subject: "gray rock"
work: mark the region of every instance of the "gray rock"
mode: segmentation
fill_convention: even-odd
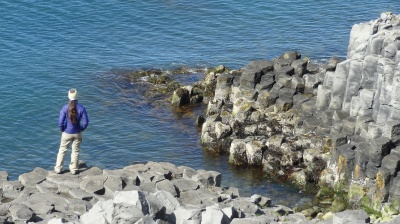
[[[386,223],[389,224],[395,224],[400,223],[400,216],[397,216],[395,217]]]
[[[101,169],[97,167],[92,167],[88,168],[84,170],[83,170],[78,174],[83,178],[87,176],[89,176],[102,175],[104,171]],[[107,172],[106,170],[105,172]]]
[[[325,76],[324,77],[323,85],[325,86],[332,87],[334,81],[335,73],[333,72],[326,72]]]
[[[299,77],[293,77],[291,83],[291,88],[295,90],[297,94],[298,93],[304,93],[305,85],[304,79]]]
[[[373,165],[378,167],[381,166],[382,161],[383,157],[384,157],[389,154],[391,149],[395,147],[391,140],[385,137],[379,137],[381,138],[374,139],[370,141],[370,147],[371,145],[370,152],[370,161]]]
[[[270,92],[266,90],[261,90],[259,93],[256,104],[261,109],[267,108],[275,103],[277,98],[278,98],[278,93]]]
[[[354,148],[347,148],[339,151],[339,158],[338,162],[340,167],[341,165],[341,170],[340,168],[339,172],[345,174],[343,175],[345,179],[345,180],[350,181],[352,177],[352,175],[355,169],[356,151],[354,151]],[[343,145],[339,147],[342,148],[346,146],[347,145]]]
[[[42,215],[51,214],[53,211],[54,213],[54,205],[47,203],[49,202],[43,201],[35,201],[29,200],[25,205],[31,209],[35,214],[36,215]]]
[[[320,67],[319,64],[312,63],[308,63],[307,66],[307,72],[312,74],[316,74],[320,71]]]
[[[69,194],[74,198],[82,200],[86,200],[88,201],[92,199],[93,197],[93,195],[81,189],[74,188],[69,190]]]
[[[306,74],[303,76],[305,83],[304,81],[305,87],[305,92],[309,93],[313,93],[313,95],[315,90],[321,83],[321,82],[317,77],[315,74]]]
[[[351,102],[353,96],[356,96],[359,90],[361,78],[360,73],[362,72],[363,64],[361,60],[350,60],[348,77],[347,78],[346,88],[344,98],[343,107],[342,107],[344,111],[350,112]]]
[[[292,66],[288,65],[286,65],[288,66],[278,67],[274,69],[274,73],[276,73],[278,75],[290,76],[294,75],[295,70],[294,69]]]
[[[280,84],[278,85],[282,87],[290,88],[291,86],[291,81],[293,77],[285,74],[280,74],[276,76],[276,83],[272,89],[270,90],[273,90],[275,88],[276,84]]]
[[[148,204],[144,193],[139,191],[119,191],[117,192],[116,192],[113,198],[113,204],[121,204],[134,206],[144,213],[144,215],[149,214],[149,206]]]
[[[331,98],[331,88],[327,86],[323,85],[319,85],[318,88],[317,93],[317,97],[318,95],[316,102],[316,109],[320,110],[324,110],[328,109]]]
[[[158,181],[165,179],[164,173],[163,172],[155,171],[145,170],[147,171],[140,171],[137,173],[138,181],[140,184],[141,185],[144,183],[153,183],[153,184]]]
[[[293,104],[296,105],[300,105],[305,102],[310,100],[311,97],[305,94],[297,94],[293,96]]]
[[[117,191],[122,191],[124,186],[124,182],[122,179],[122,177],[114,176],[108,176],[105,182],[104,183],[104,187],[107,193],[112,194],[113,194]]]
[[[134,223],[137,224],[155,224],[157,223],[153,220],[152,216],[148,215],[145,215],[145,216],[141,218],[141,219]]]
[[[93,205],[95,202],[94,200],[90,201],[86,201],[78,199],[70,199],[69,202],[71,202],[67,205],[66,210],[71,213],[76,214],[77,214],[80,216],[86,213],[89,209],[93,207]]]
[[[202,212],[202,216],[201,223],[204,224],[209,224],[213,223],[218,224],[228,224],[230,223],[230,219],[223,213],[221,209],[214,207],[206,207],[206,211]]]
[[[314,97],[312,98],[311,98],[307,101],[301,104],[301,108],[303,112],[307,114],[311,114],[311,113],[316,111],[317,107],[316,109],[316,98]]]
[[[275,73],[270,72],[262,76],[260,82],[256,84],[255,90],[259,92],[259,91],[263,90],[267,90],[267,91],[271,90],[273,86],[275,83]]]
[[[368,214],[363,210],[346,210],[346,211],[335,213],[333,214],[333,218],[332,222],[333,224],[352,223],[356,224],[357,223],[368,223],[370,222],[370,218]]]
[[[364,136],[368,139],[376,139],[382,136],[382,126],[378,124],[375,123],[375,122],[372,122],[368,123],[368,131],[367,136]]]
[[[373,122],[373,121],[372,117],[366,116],[357,116],[355,127],[355,132],[356,134],[360,134],[362,136],[367,136],[368,131],[369,123]]]
[[[207,187],[217,186],[218,188],[221,184],[221,173],[214,171],[212,171],[198,170],[198,173],[192,176],[192,180],[196,182],[196,183],[200,183],[202,186]]]
[[[400,169],[400,156],[391,153],[391,154],[385,156],[382,160],[382,168],[384,168],[388,170],[392,176],[395,176]]]
[[[271,222],[261,222],[258,218],[254,217],[250,217],[252,218],[236,218],[232,220],[231,224],[256,224],[269,223]]]
[[[375,107],[374,107],[372,111],[372,116],[377,124],[381,124],[385,123],[388,119],[390,115],[390,113],[391,107],[387,105],[379,105]]]
[[[165,207],[165,212],[168,214],[170,214],[181,206],[177,199],[170,193],[165,191],[157,191],[159,192],[152,193],[148,196],[153,198],[152,202],[157,201],[154,199],[157,199],[161,205]],[[182,198],[182,193],[181,196]]]
[[[398,146],[394,148],[393,148],[390,153],[390,154],[399,156],[400,158],[400,147]]]
[[[127,186],[134,186],[138,184],[137,173],[137,172],[133,170],[123,169],[118,169],[114,170],[103,170],[103,175],[114,178],[118,178],[120,177],[126,185]]]
[[[251,165],[261,165],[262,163],[262,158],[263,152],[267,149],[265,139],[262,137],[258,138],[256,137],[252,137],[250,138],[246,138],[247,142],[248,141],[245,146],[246,150],[247,163]]]
[[[222,123],[223,122],[215,122],[215,128],[216,138],[218,139],[222,139],[228,137],[232,132],[232,127],[231,129],[230,125]]]
[[[364,89],[373,89],[374,87],[374,78],[377,67],[379,57],[380,56],[371,54],[365,56],[363,64],[364,65],[362,74],[361,87]]]
[[[249,199],[245,198],[238,198],[237,200],[226,203],[227,206],[232,207],[239,213],[239,217],[241,217],[240,213],[242,213],[246,216],[244,217],[249,217],[263,214],[263,213],[257,205]]]
[[[349,117],[349,113],[341,110],[334,110],[333,115],[333,117],[332,117],[334,121],[342,121],[348,118]]]
[[[360,97],[357,96],[353,96],[350,103],[350,116],[357,116],[361,108],[361,102]]]
[[[331,96],[331,100],[329,106],[330,110],[331,109],[337,110],[342,109],[342,103],[343,105],[345,91],[347,80],[349,66],[349,62],[348,60],[337,64],[337,65],[333,82]]]
[[[400,120],[396,120],[398,121],[392,121],[386,122],[383,128],[382,136],[385,137],[389,138],[395,143],[399,142],[400,140]]]
[[[269,60],[259,60],[255,61],[251,61],[249,64],[249,66],[252,66],[262,71],[262,73],[266,74],[267,73],[273,71],[274,62]]]
[[[61,218],[54,218],[50,220],[46,223],[51,224],[60,224],[68,222],[65,220],[67,219]]]
[[[112,223],[120,224],[135,223],[140,220],[148,214],[139,208],[133,205],[123,204],[114,204],[114,208],[112,214]]]
[[[329,71],[333,71],[335,70],[337,65],[341,62],[341,61],[342,60],[337,57],[331,57],[328,61],[328,65],[327,70]]]
[[[82,180],[77,177],[79,176],[65,175],[51,175],[47,177],[46,176],[46,180],[55,184],[67,186],[71,188],[79,188],[80,186],[80,180]]]
[[[286,97],[282,97],[284,98],[278,98],[275,103],[274,107],[274,111],[277,112],[285,112],[289,110],[293,107],[293,99]]]
[[[80,183],[80,187],[81,189],[86,191],[89,193],[100,194],[104,194],[104,184],[107,178],[106,176],[102,175],[98,175],[94,176],[89,176],[81,181]]]
[[[349,136],[350,136],[354,135],[355,131],[356,119],[355,117],[349,117],[344,120],[343,121],[342,129],[343,133]]]
[[[32,204],[42,204],[54,206],[54,210],[56,210],[62,212],[68,213],[68,211],[66,207],[66,205],[70,203],[69,199],[61,195],[53,193],[35,193],[31,195],[30,194],[28,202]]]
[[[199,188],[199,184],[190,179],[174,179],[170,181],[175,187],[176,188],[178,189],[179,193],[184,192],[191,190],[197,190]]]
[[[195,209],[189,209],[181,207],[180,207],[177,209],[172,213],[174,215],[169,216],[168,221],[171,223],[196,223],[200,224],[202,219],[202,209],[198,209],[194,208]]]
[[[35,172],[31,172],[29,173],[25,173],[19,176],[18,180],[25,186],[28,187],[33,187],[37,184],[45,180],[46,178],[46,176],[39,174]]]
[[[230,163],[232,163],[236,165],[240,165],[247,164],[248,159],[247,158],[246,148],[246,144],[245,140],[241,139],[234,139],[231,144],[230,148],[230,152],[229,159]]]
[[[54,183],[48,181],[44,181],[36,185],[36,190],[37,188],[40,193],[59,193],[58,189],[58,185]]]
[[[318,126],[322,125],[322,121],[316,118],[308,118],[303,121],[303,126],[304,130],[306,133],[310,132],[314,132],[317,126]]]
[[[197,171],[190,167],[184,166],[180,166],[178,167],[181,171],[182,169],[183,177],[184,178],[191,179],[193,175],[194,175],[198,172]]]
[[[3,194],[2,197],[5,198],[14,199],[18,197],[21,192],[24,188],[24,184],[23,186],[19,181],[4,181],[2,185]]]
[[[26,205],[20,204],[13,204],[15,205],[11,205],[11,206],[9,209],[12,218],[14,222],[26,222],[30,221],[34,218],[34,214],[32,210],[28,207]]]
[[[291,65],[294,69],[294,74],[299,76],[302,77],[305,73],[307,71],[307,67],[308,61],[307,61],[303,59],[298,59],[294,61],[291,64]]]
[[[223,197],[223,198],[232,199],[238,198],[240,196],[239,194],[239,190],[238,188],[230,187],[224,187],[219,191],[219,195]]]
[[[392,182],[393,182],[392,184],[389,193],[390,191],[390,196],[396,199],[399,199],[400,197],[400,177],[398,176],[394,178]]]
[[[296,90],[295,89],[287,88],[281,88],[280,90],[279,88],[278,94],[279,98],[288,98],[292,99],[296,92]]]
[[[214,205],[216,203],[221,201],[221,196],[214,192],[209,191],[204,189],[205,188],[201,188],[197,190],[191,190],[184,192],[181,193],[179,201],[180,201],[182,205],[186,206],[190,206],[196,208],[204,208],[208,206]]]
[[[166,191],[170,193],[175,197],[179,196],[173,184],[168,180],[165,179],[157,182],[156,183],[156,189],[159,191]]]

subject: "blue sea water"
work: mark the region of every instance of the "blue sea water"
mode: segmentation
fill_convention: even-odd
[[[310,0],[300,1],[287,0],[279,1],[192,0],[106,1],[84,1],[74,0],[66,1],[2,0],[0,4],[0,169],[8,172],[11,179],[17,179],[19,175],[38,167],[51,170],[54,164],[60,138],[57,122],[59,111],[67,101],[67,92],[70,87],[78,88],[80,102],[86,106],[90,119],[90,126],[84,134],[81,157],[88,165],[109,169],[119,168],[137,161],[165,161],[198,169],[217,170],[223,174],[223,185],[238,187],[242,195],[263,194],[279,201],[297,201],[304,196],[298,193],[298,189],[262,178],[254,171],[245,169],[239,170],[229,165],[226,157],[211,156],[202,150],[199,144],[199,135],[194,126],[193,116],[173,113],[167,110],[160,110],[143,101],[144,97],[135,85],[112,74],[112,70],[127,69],[158,68],[167,70],[179,66],[198,68],[212,67],[222,64],[234,70],[244,66],[251,60],[270,59],[286,51],[298,51],[314,60],[323,60],[333,56],[345,57],[352,24],[370,21],[379,17],[381,12],[400,13],[400,4],[398,0],[367,1],[363,0],[345,1]]]

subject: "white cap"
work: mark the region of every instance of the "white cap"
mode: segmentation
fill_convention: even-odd
[[[70,89],[68,93],[68,97],[70,101],[79,99],[78,98],[78,94],[76,89]]]

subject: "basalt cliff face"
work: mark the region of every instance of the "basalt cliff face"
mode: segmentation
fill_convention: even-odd
[[[346,193],[346,204],[355,207],[361,207],[384,214],[400,210],[400,177],[396,176],[400,168],[400,102],[400,16],[389,13],[382,13],[380,18],[369,22],[354,25],[351,31],[347,57],[344,61],[333,56],[326,64],[312,64],[308,58],[302,58],[299,52],[288,52],[275,59],[254,61],[237,71],[210,73],[208,77],[214,77],[216,81],[215,97],[208,102],[207,117],[202,127],[202,143],[211,151],[229,153],[231,163],[238,165],[248,164],[262,166],[269,173],[282,176],[287,176],[301,186],[313,181],[322,188],[327,187]]]

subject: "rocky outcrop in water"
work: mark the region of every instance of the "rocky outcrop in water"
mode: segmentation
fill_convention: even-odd
[[[365,23],[354,25],[351,32],[347,59],[342,61],[334,57],[329,60],[327,64],[317,65],[304,58],[297,52],[288,52],[272,60],[253,61],[238,71],[219,74],[216,79],[215,97],[208,103],[206,122],[202,125],[201,142],[211,151],[229,153],[231,163],[238,165],[246,164],[263,166],[265,170],[276,175],[287,176],[301,186],[309,182],[317,183],[321,187],[328,187],[345,193],[344,202],[347,206],[360,207],[377,216],[383,217],[400,213],[400,197],[397,174],[400,169],[400,150],[399,146],[400,134],[400,94],[398,90],[400,85],[400,17],[391,13],[382,13],[381,18]],[[323,203],[336,204],[335,200],[331,198]]]

